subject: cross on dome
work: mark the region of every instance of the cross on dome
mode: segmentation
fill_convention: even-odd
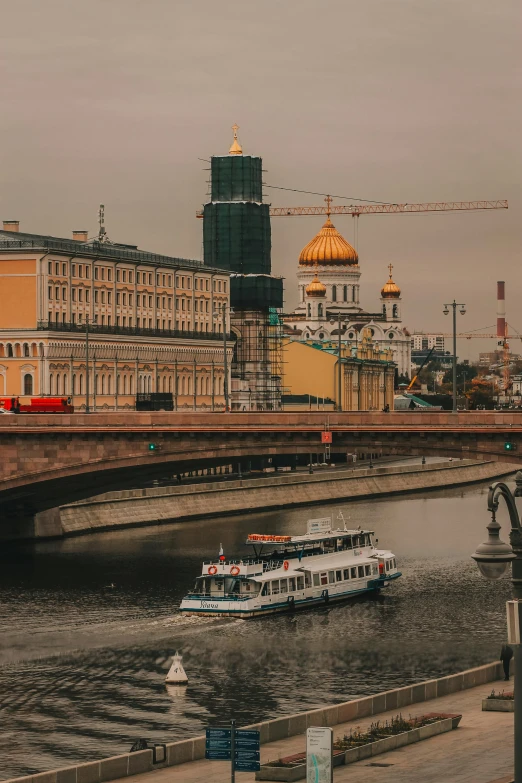
[[[237,134],[239,127],[236,122],[232,127],[233,133],[234,134],[233,138],[233,142],[229,150],[229,154],[234,155],[242,155],[243,153],[242,149],[238,141]]]
[[[329,219],[331,212],[330,208],[333,201],[332,197],[329,195],[328,194],[324,200],[326,202],[327,206],[327,215]]]
[[[388,266],[390,276],[390,280],[392,276],[393,264],[390,263]]]

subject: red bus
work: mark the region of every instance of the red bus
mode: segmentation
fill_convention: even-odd
[[[29,404],[21,404],[17,398],[11,397],[2,397],[0,400],[0,407],[15,413],[55,413],[62,414],[74,412],[74,406],[70,402],[68,398],[58,398],[46,397],[32,398]]]

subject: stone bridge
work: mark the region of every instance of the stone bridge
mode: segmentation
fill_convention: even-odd
[[[0,422],[0,533],[2,538],[32,536],[35,513],[106,491],[122,489],[166,474],[242,461],[257,457],[322,453],[321,434],[327,428],[332,434],[331,452],[336,462],[352,453],[372,453],[451,456],[515,462],[522,461],[522,414],[493,412],[433,413],[408,411],[385,414],[365,412],[233,413],[114,413],[1,416]],[[513,450],[506,451],[505,443],[513,444]],[[149,443],[159,447],[150,451]]]

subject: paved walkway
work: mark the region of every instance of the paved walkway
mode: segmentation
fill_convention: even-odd
[[[407,707],[402,710],[404,717],[437,711],[464,714],[458,729],[388,753],[334,770],[334,783],[417,783],[421,780],[425,783],[490,783],[511,774],[513,770],[513,713],[481,712],[481,700],[494,690],[511,689],[513,685],[498,681],[429,701]],[[230,765],[226,762],[213,762],[202,760],[122,779],[117,783],[230,783]],[[301,735],[261,746],[261,763],[305,750],[305,737]],[[397,710],[334,727],[334,737],[341,736],[355,726],[367,727],[374,719],[385,719],[397,714]],[[255,773],[236,773],[236,783],[252,783],[255,779]]]

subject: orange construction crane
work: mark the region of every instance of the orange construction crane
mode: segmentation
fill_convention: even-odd
[[[367,214],[400,214],[432,212],[466,211],[475,210],[508,209],[508,200],[494,200],[447,202],[435,202],[404,204],[375,204],[331,206],[332,198],[328,195],[325,199],[327,206],[293,207],[270,207],[270,216],[281,216],[285,217],[292,216],[331,215],[338,214],[356,217]],[[198,218],[203,218],[203,210],[196,212]]]

